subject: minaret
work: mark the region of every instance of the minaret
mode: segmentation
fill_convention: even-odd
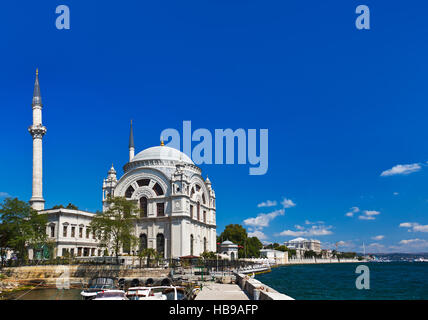
[[[131,121],[130,131],[129,142],[129,163],[134,158],[135,152],[134,139],[133,135],[132,120]]]
[[[43,197],[42,161],[42,140],[47,130],[42,124],[42,105],[39,82],[38,75],[38,70],[37,68],[32,102],[33,118],[33,124],[28,129],[33,138],[33,169],[32,192],[32,198],[30,199],[30,203],[33,209],[38,210],[44,210],[45,201]]]

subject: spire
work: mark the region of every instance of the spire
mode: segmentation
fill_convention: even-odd
[[[135,148],[134,143],[133,130],[132,123],[132,119],[131,122],[130,129],[129,144],[129,148]]]
[[[38,105],[38,106],[42,106],[42,102],[41,98],[39,81],[38,76],[38,69],[36,69],[36,76],[34,88],[32,103],[33,106]]]
[[[164,146],[164,140],[162,135],[161,138],[161,144],[159,145]]]
[[[132,119],[131,121],[130,129],[129,144],[129,162],[131,162],[134,157],[135,153],[134,140],[133,134]]]
[[[116,172],[114,168],[113,163],[112,164],[112,165],[109,171],[107,172],[110,174],[116,174]]]

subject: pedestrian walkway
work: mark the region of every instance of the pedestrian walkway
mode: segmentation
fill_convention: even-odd
[[[245,294],[237,284],[227,284],[213,283],[203,284],[202,290],[196,296],[195,300],[249,300],[248,296]]]

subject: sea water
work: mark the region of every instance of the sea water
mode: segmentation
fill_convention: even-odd
[[[378,299],[393,300],[411,300],[428,299],[428,262],[390,262],[388,263],[346,263],[299,265],[291,265],[273,268],[272,272],[255,276],[258,280],[280,292],[290,296],[297,300],[374,300]],[[368,266],[370,271],[370,290],[359,290],[356,286],[356,280],[359,274],[355,273],[356,267],[363,264]]]

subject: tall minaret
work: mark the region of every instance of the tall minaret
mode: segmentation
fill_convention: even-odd
[[[37,68],[32,102],[33,118],[33,124],[28,129],[33,138],[33,170],[32,193],[32,198],[30,199],[30,203],[33,209],[38,210],[44,210],[45,201],[43,197],[42,162],[42,140],[47,130],[42,124],[42,105],[39,82],[38,75],[38,70]]]
[[[131,121],[130,129],[129,144],[129,163],[134,158],[135,152],[134,139],[133,135],[132,120]]]

